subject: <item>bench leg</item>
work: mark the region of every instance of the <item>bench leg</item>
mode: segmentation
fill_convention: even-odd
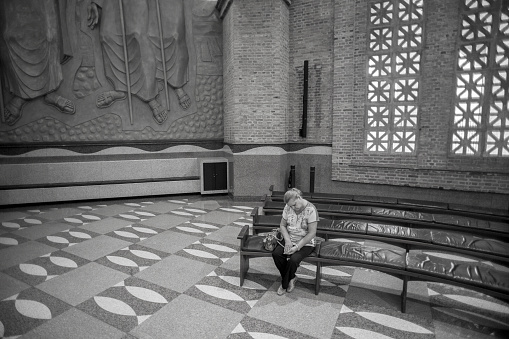
[[[403,276],[403,289],[401,295],[401,311],[402,313],[406,313],[406,308],[407,290],[408,278],[407,276]]]
[[[242,286],[244,282],[244,279],[246,274],[249,269],[249,257],[241,254],[240,257],[240,286]]]
[[[315,295],[317,295],[319,294],[321,279],[321,262],[317,262],[316,268],[315,285]]]

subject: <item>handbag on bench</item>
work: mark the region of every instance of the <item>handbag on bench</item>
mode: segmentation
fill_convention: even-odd
[[[281,243],[280,241],[282,241],[283,237],[281,233],[277,227],[270,232],[266,234],[264,240],[263,238],[263,243],[264,249],[268,251],[272,251],[276,248],[278,244],[284,247]]]

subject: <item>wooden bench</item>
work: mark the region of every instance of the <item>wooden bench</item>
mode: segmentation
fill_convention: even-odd
[[[274,228],[279,227],[279,220],[276,226],[274,226],[274,222],[270,227],[265,226],[253,225],[252,232],[249,232],[249,226],[244,226],[241,230],[237,238],[240,240],[240,286],[242,286],[246,275],[249,269],[249,262],[251,258],[264,257],[272,257],[272,252],[264,249],[263,245],[264,233],[268,232]],[[310,255],[302,261],[317,265],[316,264],[318,257],[317,247]],[[319,283],[316,279],[318,279],[320,275],[316,275],[315,286],[318,287]],[[316,294],[318,294],[318,290],[316,290]]]
[[[380,271],[402,279],[403,283],[401,298],[401,311],[405,312],[406,306],[407,282],[416,280],[441,282],[475,290],[502,299],[509,299],[509,244],[507,237],[495,238],[476,232],[469,228],[467,232],[452,231],[448,228],[427,228],[395,223],[381,223],[373,220],[351,219],[320,219],[316,232],[327,239],[339,238],[343,241],[328,240],[320,242],[312,256],[304,260],[317,266],[315,280],[315,294],[320,293],[321,267],[340,265],[362,267]],[[249,267],[249,258],[260,256],[271,256],[271,253],[263,250],[262,243],[263,237],[257,234],[279,226],[281,215],[264,215],[264,208],[255,208],[252,213],[254,235],[247,235],[247,227],[238,235],[241,242],[241,285]],[[492,261],[493,265],[485,263],[486,259]]]
[[[480,233],[497,238],[509,238],[509,223],[504,222],[474,218],[458,215],[453,215],[442,213],[433,213],[410,211],[399,209],[380,207],[373,207],[368,205],[364,205],[320,204],[314,204],[318,211],[320,216],[331,219],[367,219],[373,221],[395,223],[405,226],[417,228],[434,228],[438,229],[462,232],[468,230],[468,232]],[[282,202],[270,201],[264,201],[263,210],[265,214],[281,215],[285,204]]]
[[[453,285],[477,291],[504,300],[509,300],[509,265],[490,265],[474,256],[463,256],[460,261],[454,252],[445,252],[441,253],[424,251],[417,249],[410,250],[381,242],[369,245],[357,242],[348,242],[344,243],[331,241],[327,241],[320,244],[317,266],[317,275],[315,291],[319,291],[321,268],[325,266],[334,266],[341,265],[362,267],[380,271],[402,279],[403,283],[401,297],[401,312],[406,312],[407,287],[408,281],[431,281]]]
[[[509,210],[496,209],[476,206],[472,206],[459,204],[419,200],[403,198],[385,197],[361,195],[334,194],[332,193],[317,193],[303,192],[303,197],[307,200],[315,204],[328,204],[359,205],[368,205],[372,207],[382,207],[421,212],[432,213],[445,213],[451,215],[456,215],[494,221],[509,222]],[[273,186],[270,186],[268,194],[261,200],[268,200],[282,202],[285,191],[274,191]]]

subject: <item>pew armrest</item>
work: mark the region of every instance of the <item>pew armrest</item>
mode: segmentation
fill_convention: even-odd
[[[245,226],[243,226],[237,237],[237,239],[242,239],[248,234],[249,230],[249,226],[247,225]]]

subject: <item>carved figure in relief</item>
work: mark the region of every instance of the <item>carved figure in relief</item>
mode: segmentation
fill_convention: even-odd
[[[163,107],[156,99],[162,85],[172,87],[178,98],[180,107],[185,110],[189,108],[191,104],[190,96],[182,89],[188,81],[188,64],[189,58],[186,37],[184,6],[182,0],[92,0],[88,13],[88,25],[93,29],[99,24],[101,42],[103,49],[104,66],[106,75],[113,85],[114,89],[103,93],[97,97],[96,104],[99,108],[105,108],[111,105],[116,101],[125,99],[130,94],[149,104],[157,124],[162,124],[168,117],[169,104],[166,87],[164,91],[167,107]]]
[[[12,97],[5,106],[3,120],[7,124],[12,126],[21,118],[23,106],[30,100],[43,96],[45,103],[54,107],[64,114],[75,114],[75,106],[72,101],[54,93],[63,80],[61,65],[72,57],[66,26],[65,10],[66,0],[0,0],[0,21],[2,37],[0,39],[0,59],[3,84],[11,93]]]

